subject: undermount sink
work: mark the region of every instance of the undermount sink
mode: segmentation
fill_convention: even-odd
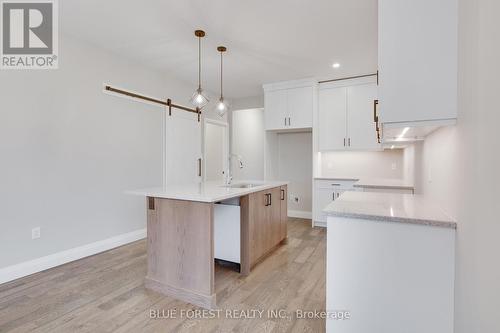
[[[225,185],[222,187],[233,188],[252,188],[260,185],[262,184],[245,183],[237,183],[233,184]]]

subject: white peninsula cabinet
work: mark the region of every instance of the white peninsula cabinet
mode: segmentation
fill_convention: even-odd
[[[348,80],[321,84],[319,90],[318,123],[319,151],[352,150],[360,151],[365,150],[369,151],[382,149],[377,139],[376,125],[374,121],[374,102],[377,98],[377,86],[374,78],[360,80]]]
[[[326,308],[331,311],[348,311],[351,315],[350,320],[341,320],[327,319],[326,332],[339,333],[357,333],[361,332],[380,333],[452,333],[454,318],[455,244],[456,223],[436,206],[432,199],[422,196],[385,193],[347,192],[324,209],[327,216],[327,257]]]
[[[288,130],[311,129],[313,125],[313,111],[316,104],[317,92],[317,81],[312,79],[301,80],[266,84],[263,86],[265,99],[265,130]]]
[[[443,125],[453,123],[457,117],[457,101],[458,9],[457,0],[378,0],[379,28],[379,101],[378,110],[381,126],[384,128]]]

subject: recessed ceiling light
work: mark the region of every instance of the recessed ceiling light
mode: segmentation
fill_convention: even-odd
[[[340,68],[340,64],[339,63],[335,63],[331,66],[336,69]]]

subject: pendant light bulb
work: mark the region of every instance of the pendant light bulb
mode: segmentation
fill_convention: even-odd
[[[208,98],[204,95],[204,91],[200,87],[194,92],[190,100],[191,104],[196,107],[201,109],[202,108],[208,104],[209,102]]]
[[[221,117],[223,117],[226,112],[228,111],[228,107],[223,97],[221,97],[218,102],[216,108],[216,110],[217,114]]]
[[[201,109],[209,103],[209,99],[206,96],[201,86],[201,38],[205,37],[205,32],[201,30],[196,30],[195,35],[198,39],[198,88],[193,94],[190,100],[191,104],[197,108]]]
[[[215,110],[220,117],[224,116],[228,110],[228,105],[224,99],[223,94],[223,53],[227,50],[225,46],[220,46],[216,48],[220,53],[220,97]]]

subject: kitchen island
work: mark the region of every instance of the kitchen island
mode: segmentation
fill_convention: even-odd
[[[419,195],[364,192],[346,192],[324,209],[327,219],[327,309],[331,311],[350,311],[351,319],[342,321],[327,319],[327,332],[349,333],[354,332],[371,332],[376,333],[399,332],[453,333],[454,295],[455,245],[456,222],[439,208],[432,199]]]
[[[145,281],[146,287],[181,300],[209,309],[216,307],[216,294],[214,286],[214,249],[216,221],[214,213],[218,207],[228,201],[233,206],[239,207],[237,217],[230,219],[229,223],[239,223],[240,236],[239,263],[241,274],[248,275],[253,267],[280,245],[286,239],[287,203],[287,182],[241,182],[229,185],[224,185],[218,182],[207,182],[196,184],[174,185],[163,188],[153,188],[130,191],[128,193],[147,197],[147,229],[148,267]],[[219,240],[223,246],[224,240]]]

